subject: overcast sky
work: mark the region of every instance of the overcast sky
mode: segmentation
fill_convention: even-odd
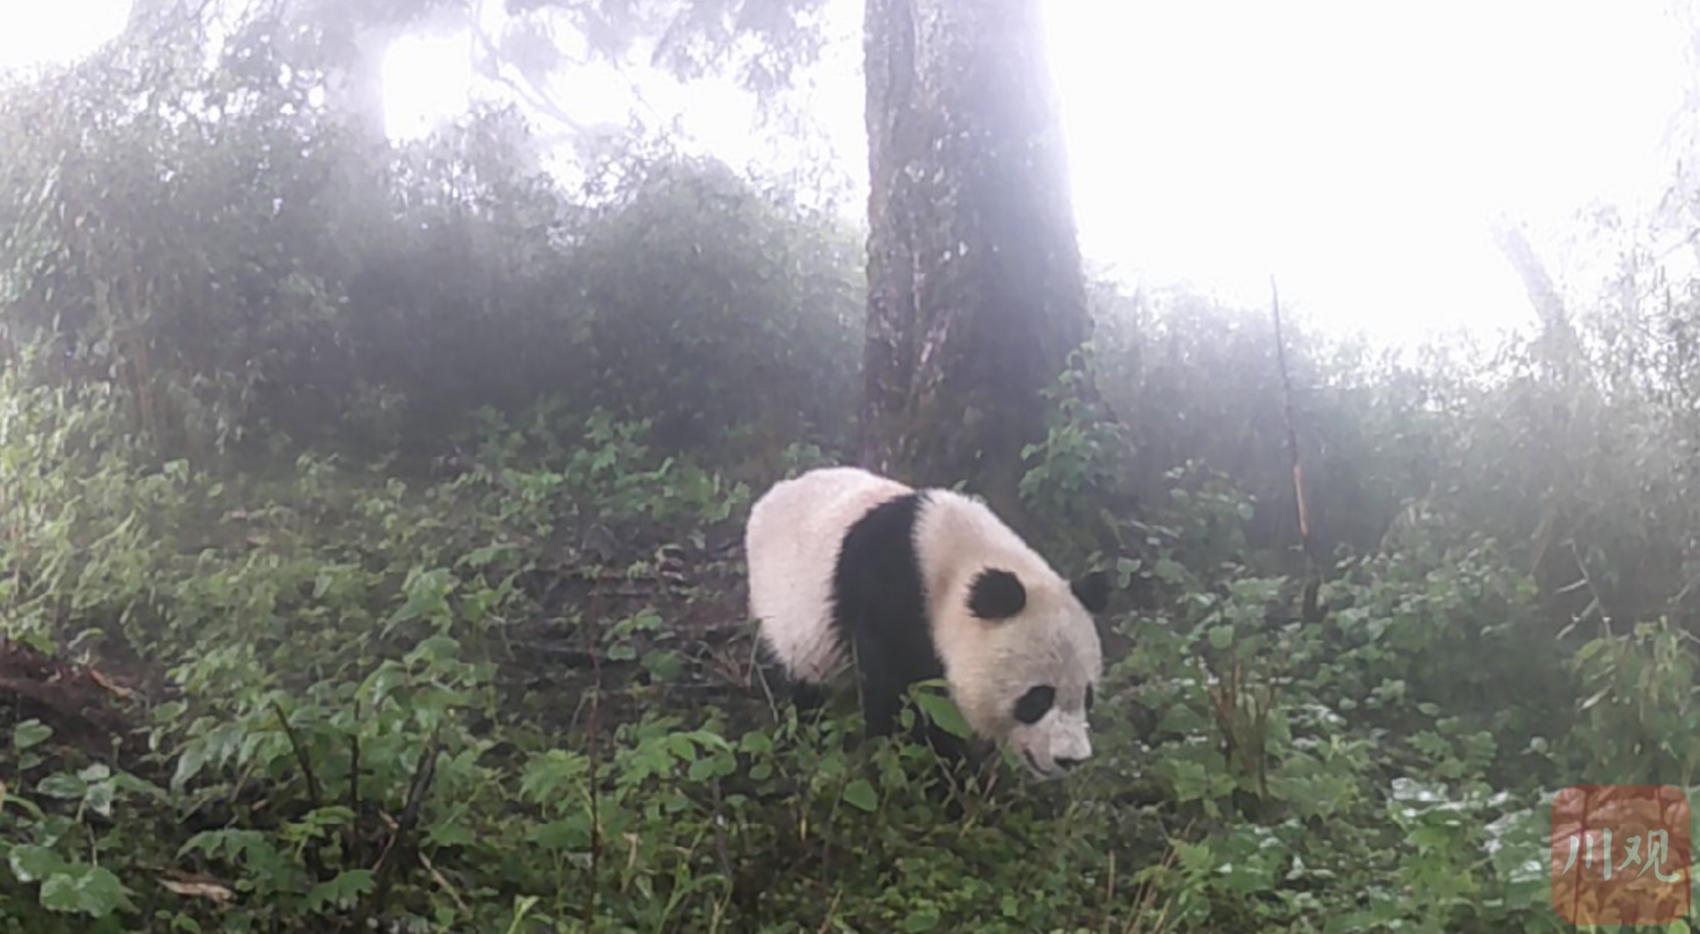
[[[1519,285],[1491,243],[1488,224],[1498,214],[1532,225],[1538,247],[1572,230],[1574,213],[1602,199],[1634,209],[1657,194],[1667,168],[1658,143],[1680,96],[1681,47],[1688,37],[1657,0],[1443,0],[1397,5],[1338,0],[1139,2],[1047,1],[1053,67],[1063,98],[1082,243],[1088,257],[1142,283],[1186,280],[1229,299],[1262,307],[1272,272],[1280,280],[1283,298],[1330,327],[1363,326],[1389,340],[1403,340],[1435,326],[1489,328],[1532,321]],[[128,0],[61,0],[9,14],[0,36],[0,65],[81,55],[120,26]],[[397,134],[415,132],[464,106],[469,80],[453,41],[406,43],[391,55],[391,124]],[[858,59],[859,0],[832,0],[835,27],[844,37],[817,75],[817,107],[851,175],[865,179]],[[748,104],[727,85],[682,89],[660,80],[645,84],[651,104],[680,112],[703,143],[738,164],[761,156],[747,128]],[[596,93],[604,105],[591,118],[620,120],[617,97]],[[1558,275],[1566,271],[1560,256],[1548,254]]]

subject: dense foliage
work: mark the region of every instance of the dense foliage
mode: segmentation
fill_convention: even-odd
[[[435,931],[1561,931],[1548,905],[1547,806],[1555,789],[1582,782],[1695,783],[1696,504],[1685,488],[1700,436],[1689,382],[1694,306],[1672,300],[1646,328],[1609,328],[1584,315],[1565,354],[1544,343],[1400,362],[1299,332],[1283,379],[1265,321],[1182,294],[1133,299],[1101,288],[1096,341],[1053,395],[1050,438],[1031,450],[1022,494],[1053,523],[1051,554],[1114,568],[1123,591],[1107,627],[1110,670],[1095,717],[1100,754],[1065,786],[1032,788],[1008,765],[946,777],[962,816],[947,821],[924,750],[859,740],[853,709],[805,721],[770,699],[752,659],[736,536],[752,495],[785,474],[840,458],[853,429],[860,343],[861,235],[779,190],[656,144],[612,156],[580,191],[540,173],[532,136],[508,114],[484,113],[426,143],[392,149],[361,142],[321,108],[311,56],[297,47],[237,44],[210,64],[126,49],[0,93],[0,604],[0,931]],[[1291,384],[1313,536],[1300,554],[1281,398]],[[910,715],[948,717],[950,707],[923,693]]]

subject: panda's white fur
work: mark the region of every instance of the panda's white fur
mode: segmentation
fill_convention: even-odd
[[[761,639],[792,681],[805,688],[827,685],[847,661],[846,650],[855,646],[870,733],[891,732],[902,693],[915,681],[942,675],[969,727],[979,736],[1017,751],[1035,775],[1053,778],[1092,755],[1087,714],[1103,663],[1093,613],[1102,611],[1107,594],[1101,574],[1072,584],[1060,576],[983,503],[945,489],[918,490],[857,468],[821,468],[777,484],[754,504],[746,529],[751,615],[759,621]]]

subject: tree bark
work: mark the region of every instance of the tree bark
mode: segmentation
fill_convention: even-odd
[[[871,185],[868,257],[869,299],[861,457],[864,466],[919,484],[964,484],[1017,525],[1023,446],[1044,439],[1046,405],[1041,395],[1090,331],[1056,95],[1046,66],[1038,0],[868,0],[864,25]]]

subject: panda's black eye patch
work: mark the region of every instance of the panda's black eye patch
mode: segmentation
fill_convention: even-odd
[[[1014,717],[1024,725],[1032,725],[1042,718],[1052,707],[1055,699],[1055,689],[1048,685],[1039,685],[1028,690],[1015,704]]]
[[[1010,571],[989,568],[980,572],[971,585],[968,601],[968,608],[975,617],[990,620],[1007,619],[1016,615],[1024,608],[1026,601],[1026,591],[1020,580]]]

